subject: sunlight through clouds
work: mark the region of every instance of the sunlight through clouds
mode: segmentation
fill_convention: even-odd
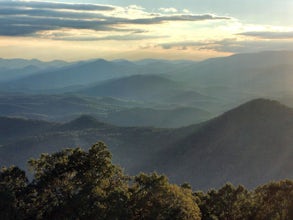
[[[279,45],[291,47],[293,36],[292,27],[288,26],[267,25],[247,23],[236,17],[229,16],[225,14],[211,13],[207,11],[203,13],[198,13],[187,8],[167,7],[159,7],[151,10],[136,4],[131,4],[124,6],[112,4],[74,3],[66,3],[31,1],[1,1],[0,6],[0,33],[1,39],[5,39],[8,45],[20,44],[19,47],[24,47],[18,39],[36,40],[41,41],[45,44],[49,54],[56,56],[53,51],[48,51],[56,44],[63,43],[69,51],[73,41],[72,51],[74,47],[83,48],[82,55],[89,58],[93,56],[92,52],[87,53],[88,45],[98,50],[103,51],[104,57],[114,57],[121,53],[134,54],[139,50],[141,58],[158,54],[164,57],[171,57],[164,51],[168,48],[168,53],[176,53],[179,58],[184,50],[185,58],[189,53],[189,59],[196,59],[205,51],[213,57],[222,53],[234,53],[252,50],[253,46],[261,50],[274,49],[276,46],[271,47],[265,42],[269,40],[273,45]],[[13,54],[12,49],[6,45],[0,44],[0,55],[4,57]],[[32,49],[25,55],[33,57],[36,50]],[[5,53],[2,51],[5,45]],[[67,57],[60,54],[59,57]],[[47,55],[45,59],[51,59]],[[228,38],[230,43],[226,43]],[[7,50],[11,50],[8,54]]]

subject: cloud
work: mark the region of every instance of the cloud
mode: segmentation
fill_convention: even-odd
[[[43,31],[71,29],[101,31],[118,31],[122,32],[131,31],[129,32],[135,31],[143,33],[146,25],[157,25],[169,22],[190,22],[220,20],[230,19],[229,17],[225,17],[208,14],[197,15],[191,14],[155,14],[149,13],[139,6],[133,5],[124,8],[116,6],[101,5],[93,4],[74,4],[47,2],[23,1],[2,1],[0,4],[0,35],[5,36],[40,36]],[[134,29],[132,25],[139,25],[140,28]],[[96,38],[92,36],[88,36],[89,39]]]
[[[151,39],[166,38],[169,36],[162,36],[144,35],[131,34],[121,35],[108,35],[104,37],[85,36],[68,36],[60,34],[55,34],[53,38],[52,39],[56,40],[75,41],[117,41],[135,41],[140,40]]]
[[[9,16],[0,18],[1,22],[0,23],[0,35],[7,36],[14,36],[31,35],[35,34],[40,31],[47,30],[54,30],[67,28],[74,29],[89,29],[99,31],[103,31],[118,30],[102,22],[91,20],[91,21],[56,18],[44,17],[36,17],[38,18],[27,16]]]
[[[128,20],[128,23],[137,24],[158,24],[166,22],[175,21],[196,21],[215,20],[227,20],[231,19],[228,17],[224,17],[216,16],[208,14],[200,15],[187,15],[183,14],[183,15],[162,16],[158,16],[150,18],[144,18],[138,19]]]
[[[164,43],[157,46],[159,46],[166,50],[175,48],[181,50],[185,50],[191,47],[200,47],[204,45],[205,45],[207,44],[203,42],[191,41],[181,41],[183,42],[178,42]]]
[[[100,18],[104,18],[103,14],[85,12],[81,13],[80,12],[68,11],[55,10],[45,9],[40,9],[20,8],[0,8],[0,14],[2,17],[5,16],[26,16],[33,17],[50,18],[54,17],[56,18],[77,19],[89,19]]]
[[[175,8],[159,8],[159,11],[161,11],[165,13],[175,13],[179,11]]]
[[[262,51],[273,50],[293,50],[293,40],[269,40],[271,41],[263,40],[238,40],[235,38],[231,38],[227,39],[220,40],[202,41],[190,41],[174,42],[156,45],[164,49],[170,49],[185,50],[189,49],[202,50],[210,50],[218,52],[241,53],[246,53]]]
[[[116,8],[112,6],[93,4],[80,4],[74,3],[76,4],[64,3],[49,2],[33,1],[2,1],[0,5],[7,8],[10,7],[14,7],[12,8],[19,7],[33,8],[44,9],[64,9],[82,11],[110,11],[115,9]]]
[[[281,40],[279,39],[266,41],[268,40],[241,40],[241,41],[234,39],[225,39],[227,40],[218,41],[213,45],[208,46],[207,48],[213,49],[213,50],[221,52],[242,53],[247,53],[263,51],[276,50],[293,50],[293,40]]]
[[[253,32],[248,32],[238,33],[238,35],[247,36],[255,37],[263,39],[293,39],[293,31],[280,32],[266,31],[251,31]]]

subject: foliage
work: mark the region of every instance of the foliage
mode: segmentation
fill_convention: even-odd
[[[33,159],[29,161],[29,165],[34,175],[33,181],[28,181],[25,172],[16,167],[3,168],[0,173],[0,219],[105,219],[113,220],[117,219],[142,220],[164,219],[197,220],[247,220],[254,219],[259,220],[263,219],[272,220],[293,220],[293,180],[284,180],[277,182],[272,182],[258,187],[251,192],[241,185],[236,187],[229,183],[217,190],[213,189],[205,193],[201,191],[193,192],[189,184],[185,183],[180,186],[169,183],[167,177],[156,173],[148,174],[142,173],[132,177],[125,175],[120,167],[112,164],[111,155],[104,143],[95,143],[87,152],[79,148],[67,149],[51,154],[42,154],[39,159]]]
[[[234,187],[232,184],[228,183],[218,190],[213,190],[215,189],[209,191],[205,194],[201,192],[196,192],[195,194],[199,199],[199,207],[201,208],[203,219],[212,220],[216,219],[227,220],[241,220],[250,219],[253,209],[253,203],[251,193],[246,189],[242,186]]]
[[[67,149],[51,155],[44,154],[37,160],[30,160],[29,164],[35,173],[35,178],[32,184],[35,188],[35,192],[33,196],[36,202],[35,211],[30,215],[50,219],[59,219],[76,218],[91,219],[98,215],[100,219],[113,219],[112,216],[116,216],[121,211],[127,197],[127,179],[123,174],[120,168],[111,164],[111,155],[103,143],[97,143],[90,148],[88,153],[79,148],[73,149]]]
[[[256,220],[260,219],[283,220],[293,220],[293,181],[287,180],[277,182],[272,182],[262,186],[259,186],[255,191],[255,193],[257,208]]]
[[[2,168],[0,175],[0,219],[21,219],[23,215],[23,211],[22,207],[24,206],[23,199],[22,199],[28,184],[28,180],[25,175],[25,172],[16,167],[13,166],[9,168]]]
[[[161,220],[165,219],[192,220],[196,220],[201,219],[200,211],[192,195],[192,191],[189,189],[183,188],[176,185],[170,184],[165,176],[162,176],[155,173],[148,175],[142,173],[135,177],[133,186],[130,189],[131,193],[131,197],[130,206],[132,211],[130,219],[136,220],[143,219],[156,219]]]

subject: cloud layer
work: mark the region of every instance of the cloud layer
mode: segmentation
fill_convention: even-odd
[[[53,3],[47,2],[5,1],[0,3],[0,35],[5,36],[20,36],[35,35],[42,31],[47,30],[74,29],[84,29],[98,31],[125,31],[125,27],[132,25],[141,25],[139,26],[160,24],[168,22],[193,22],[211,20],[226,20],[231,18],[206,14],[199,15],[189,14],[159,14],[148,13],[138,6],[123,7],[91,4],[75,4]]]
[[[247,32],[239,33],[239,35],[246,36],[256,37],[262,39],[293,39],[293,31],[288,31],[284,32],[276,31],[275,32],[271,31],[250,31],[252,32]]]
[[[22,54],[30,58],[40,58],[49,59],[58,57],[62,59],[72,59],[100,57],[107,58],[128,58],[132,59],[152,57],[162,58],[199,59],[236,53],[260,51],[265,50],[274,50],[293,49],[293,27],[253,24],[248,24],[235,17],[218,15],[211,13],[193,13],[186,3],[183,8],[175,8],[174,5],[149,9],[145,9],[138,5],[120,6],[114,5],[63,3],[36,1],[18,0],[12,1],[0,0],[0,57],[16,57]]]

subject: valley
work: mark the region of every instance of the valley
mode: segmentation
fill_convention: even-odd
[[[184,61],[151,60],[133,61],[120,60],[108,61],[102,59],[69,63],[58,61],[46,63],[39,61],[9,60],[0,62],[3,68],[13,62],[17,71],[29,71],[20,77],[16,74],[8,80],[4,73],[0,74],[2,81],[0,100],[0,123],[1,129],[0,146],[0,164],[7,166],[14,164],[26,170],[26,161],[30,158],[36,158],[42,153],[51,153],[70,147],[80,146],[86,149],[99,140],[107,144],[113,156],[114,162],[124,167],[126,172],[132,175],[142,171],[147,172],[155,171],[166,174],[174,183],[190,182],[194,188],[203,189],[220,186],[227,182],[253,187],[273,179],[292,178],[293,114],[293,93],[290,85],[292,68],[290,62],[293,57],[293,52],[279,51],[281,52],[263,52],[255,54],[242,54],[221,58],[216,58],[200,62]],[[43,63],[43,69],[37,71]],[[271,87],[272,82],[277,82]]]

